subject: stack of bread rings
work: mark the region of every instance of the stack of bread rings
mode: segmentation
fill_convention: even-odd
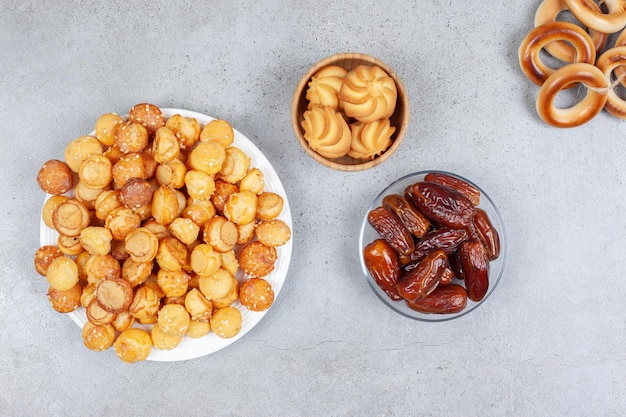
[[[626,0],[602,0],[607,12],[592,0],[543,0],[535,14],[534,28],[524,38],[519,49],[519,62],[522,70],[529,79],[541,87],[536,102],[536,109],[541,119],[552,126],[566,128],[579,126],[591,120],[604,109],[617,118],[626,119],[626,102],[613,89],[626,75],[626,4]],[[586,96],[570,108],[557,108],[555,104],[556,96],[563,90],[577,86],[579,83],[587,88]],[[543,62],[540,53],[543,50],[563,64],[560,68],[552,68]],[[563,21],[557,21],[557,15],[568,10],[581,25]],[[609,38],[616,38],[611,47],[606,48]]]

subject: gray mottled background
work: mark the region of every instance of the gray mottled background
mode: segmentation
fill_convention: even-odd
[[[0,416],[266,415],[317,416],[406,415],[620,416],[624,409],[626,358],[624,262],[626,219],[624,214],[626,127],[606,111],[579,129],[555,129],[541,122],[533,107],[538,88],[524,77],[517,64],[517,47],[531,27],[538,1],[320,1],[316,2],[266,1],[106,1],[5,1],[0,16],[0,148],[2,177],[0,197]],[[283,180],[292,210],[294,233],[293,258],[283,290],[263,321],[242,339],[215,354],[184,362],[124,364],[112,354],[91,352],[82,345],[79,328],[68,318],[52,311],[46,298],[47,284],[32,268],[33,255],[39,244],[39,218],[44,196],[34,178],[46,159],[61,158],[67,142],[92,130],[95,120],[105,112],[123,113],[139,101],[192,110],[227,119],[263,151]],[[376,298],[359,271],[357,239],[360,222],[373,197],[392,180],[416,170],[445,169],[472,179],[492,196],[506,222],[509,254],[507,268],[496,292],[480,309],[458,320],[438,324],[414,322],[395,314]],[[314,63],[334,53],[350,51],[372,54],[389,64],[403,78],[411,103],[411,124],[403,145],[385,164],[367,171],[349,174],[331,170],[310,159],[294,139],[289,112],[293,90],[301,75]]]

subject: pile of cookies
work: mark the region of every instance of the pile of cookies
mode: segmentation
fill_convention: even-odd
[[[284,201],[279,194],[265,190],[263,171],[253,165],[249,156],[234,144],[234,130],[226,120],[214,119],[202,127],[196,118],[176,114],[166,118],[160,108],[144,102],[130,108],[127,119],[113,113],[104,114],[95,122],[95,133],[75,139],[66,146],[64,160],[53,159],[44,163],[36,177],[40,188],[51,196],[45,202],[42,214],[44,224],[58,233],[57,244],[40,246],[34,257],[35,270],[47,279],[49,300],[56,311],[68,313],[84,307],[87,321],[82,330],[83,342],[89,348],[100,352],[114,346],[117,356],[129,363],[147,359],[153,348],[171,350],[178,346],[184,337],[199,338],[211,332],[222,338],[235,337],[243,326],[239,305],[251,311],[265,311],[273,304],[274,292],[266,277],[274,270],[277,259],[277,247],[286,244],[291,238],[290,226],[280,219]]]
[[[395,82],[383,69],[375,65],[360,65],[349,71],[337,65],[329,65],[319,70],[311,77],[306,90],[307,109],[304,113],[301,123],[305,138],[310,148],[324,157],[332,159],[348,156],[356,159],[371,160],[380,155],[391,146],[395,127],[391,125],[389,118],[393,115],[396,107],[397,89]]]

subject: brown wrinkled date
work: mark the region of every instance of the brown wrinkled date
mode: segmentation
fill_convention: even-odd
[[[413,301],[424,297],[436,288],[447,265],[447,256],[443,250],[434,250],[428,254],[425,258],[421,260],[415,268],[405,274],[397,284],[398,292],[405,300]]]
[[[485,296],[489,286],[489,262],[485,248],[480,241],[471,240],[462,244],[459,250],[459,255],[464,277],[465,285],[468,292],[469,299],[473,301],[479,301]]]
[[[468,298],[466,289],[462,286],[457,284],[452,284],[445,286],[439,286],[431,293],[425,297],[414,301],[406,301],[407,306],[412,309],[424,313],[428,313],[447,314],[460,312],[466,307]]]
[[[378,239],[368,244],[364,249],[364,258],[367,269],[376,282],[391,299],[395,301],[402,300],[402,297],[398,293],[396,285],[401,275],[401,268],[398,259],[397,252],[383,239]]]
[[[365,247],[363,255],[366,267],[374,280],[390,299],[397,301],[403,300],[410,309],[426,314],[451,314],[463,311],[469,300],[476,302],[484,298],[489,288],[489,264],[500,256],[500,238],[487,213],[481,208],[477,207],[480,201],[480,191],[472,184],[445,173],[433,172],[427,174],[423,180],[406,187],[404,195],[392,194],[383,197],[381,206],[368,212],[368,222],[381,237]]]
[[[494,260],[499,257],[500,249],[500,245],[499,234],[493,226],[487,214],[484,210],[477,208],[473,220],[473,230],[485,247],[486,249],[489,260]]]
[[[410,233],[401,221],[399,217],[392,211],[383,206],[373,210],[368,213],[368,222],[400,255],[409,255],[414,249],[414,242]]]
[[[427,233],[430,227],[430,220],[415,207],[412,203],[402,196],[397,194],[392,194],[384,197],[382,201],[383,205],[394,212],[399,217],[401,221],[413,236],[420,238]]]
[[[455,190],[466,196],[471,201],[474,206],[478,206],[480,202],[480,191],[475,187],[467,182],[460,179],[444,173],[429,173],[424,178],[425,181],[435,183],[446,186]]]
[[[466,228],[470,225],[474,212],[474,206],[469,199],[459,192],[451,188],[440,184],[425,182],[419,182],[409,187],[407,193],[416,205],[432,222],[441,227],[460,228]]]

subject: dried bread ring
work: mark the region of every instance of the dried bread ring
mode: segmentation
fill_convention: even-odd
[[[75,199],[70,198],[58,206],[52,214],[52,220],[54,228],[61,235],[71,237],[78,236],[83,229],[89,225],[90,221],[90,217],[89,212],[85,204]]]
[[[607,100],[608,93],[600,89],[607,89],[608,84],[604,75],[600,69],[593,65],[584,63],[567,64],[555,72],[549,77],[542,86],[537,97],[536,106],[539,116],[547,123],[556,127],[575,127],[583,124],[595,117],[603,108]],[[554,104],[557,94],[562,90],[577,83],[581,83],[587,87],[587,93],[584,98],[572,107],[562,109],[556,108]]]
[[[556,21],[559,14],[569,9],[564,0],[544,0],[537,9],[535,16],[534,25],[536,27],[546,23]],[[556,41],[545,45],[545,50],[556,59],[566,62],[574,62],[576,55],[575,49],[568,43],[564,41]],[[589,29],[589,33],[594,43],[597,52],[603,49],[607,39],[607,34],[595,30]],[[600,10],[598,6],[592,3],[597,9]]]
[[[626,66],[626,46],[619,46],[610,49],[603,53],[598,59],[596,65],[603,73],[606,79],[607,84],[611,84],[611,78],[614,71],[618,75],[617,69],[621,68],[623,74],[624,67]],[[613,88],[608,90],[607,101],[604,107],[610,114],[620,119],[626,119],[626,101],[619,96]]]
[[[626,26],[626,3],[622,0],[603,0],[608,10],[608,13],[603,13],[592,0],[564,0],[571,11],[581,23],[590,28],[601,32],[609,34],[618,32]]]
[[[540,55],[541,50],[549,43],[560,40],[570,42],[576,51],[576,62],[582,62],[594,65],[596,56],[596,51],[591,37],[580,27],[572,23],[559,21],[557,22],[549,22],[534,28],[528,33],[522,42],[519,49],[519,61],[522,70],[527,77],[536,84],[541,86],[550,75],[556,70],[548,66],[541,60]]]

